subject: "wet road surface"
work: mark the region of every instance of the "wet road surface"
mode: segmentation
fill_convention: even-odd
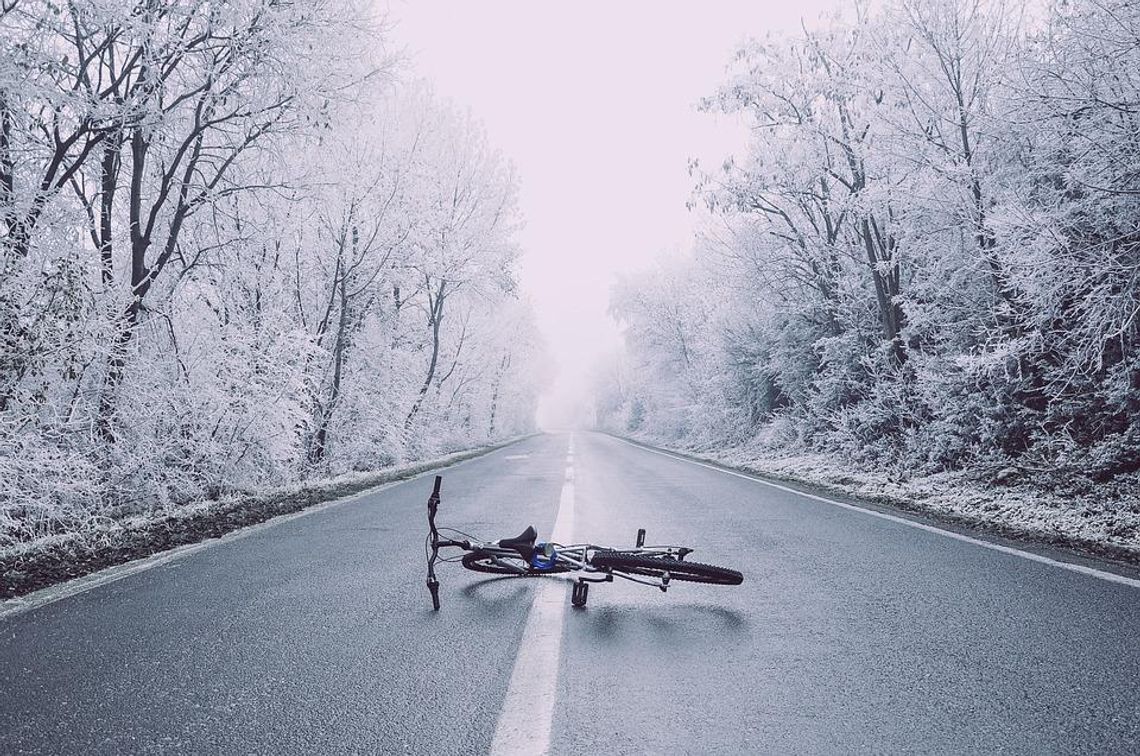
[[[559,611],[557,625],[524,633],[535,595],[569,594],[569,586],[528,579],[488,579],[447,564],[440,570],[442,610],[434,614],[423,581],[424,503],[432,485],[430,476],[390,486],[0,621],[0,753],[486,753],[497,740],[517,659],[550,653],[550,677],[535,678],[554,698],[542,740],[551,753],[690,753],[1137,752],[1140,738],[1140,589],[1056,568],[839,507],[639,448],[608,436],[577,432],[571,458],[569,434],[540,435],[445,471],[440,522],[489,539],[517,535],[528,524],[549,535],[561,507],[572,506],[572,540],[632,546],[637,528],[647,528],[650,541],[694,546],[692,559],[741,569],[747,580],[737,588],[676,583],[667,593],[623,582],[593,586],[586,609]]]

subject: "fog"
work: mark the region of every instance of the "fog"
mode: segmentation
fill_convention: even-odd
[[[648,266],[657,254],[688,251],[698,220],[685,208],[693,185],[687,169],[690,158],[718,162],[743,143],[744,128],[735,120],[697,112],[697,101],[715,91],[736,45],[748,36],[797,28],[803,16],[814,21],[828,4],[816,0],[795,4],[739,1],[718,3],[592,2],[559,6],[514,0],[486,2],[393,2],[389,7],[393,43],[406,52],[416,73],[430,80],[438,93],[468,108],[485,124],[491,140],[518,169],[526,228],[523,233],[522,290],[532,301],[558,372],[540,405],[539,420],[542,426],[564,425],[579,418],[588,373],[601,355],[620,346],[618,326],[607,312],[610,289],[618,276]]]

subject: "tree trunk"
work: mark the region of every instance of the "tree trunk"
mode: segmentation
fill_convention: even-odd
[[[103,385],[97,422],[100,433],[107,441],[114,441],[114,435],[111,425],[111,417],[115,408],[117,390],[122,381],[127,361],[127,351],[139,321],[143,298],[149,286],[149,272],[145,264],[146,253],[150,245],[150,239],[143,229],[142,212],[142,187],[149,144],[143,137],[140,129],[136,128],[131,137],[132,166],[129,193],[129,224],[131,247],[131,298],[120,318],[119,329],[112,343],[106,377]]]
[[[113,227],[112,220],[118,173],[121,159],[122,136],[120,131],[108,139],[104,145],[103,157],[100,168],[101,190],[100,199],[99,238],[98,242],[101,265],[102,279],[105,286],[110,287],[113,282],[114,273],[113,262]]]
[[[11,152],[11,144],[13,123],[8,97],[6,90],[0,88],[0,210],[3,214],[1,218],[7,238],[12,239],[15,231],[16,212],[14,205],[15,201],[14,180],[14,163]]]
[[[511,357],[509,353],[502,358],[499,369],[496,374],[490,406],[489,438],[494,439],[496,416],[501,384],[506,371],[509,367],[511,362]]]
[[[895,258],[894,241],[889,235],[884,239],[875,222],[865,217],[861,223],[861,231],[874,284],[884,339],[891,344],[891,353],[897,364],[905,363],[906,355],[901,335],[905,320],[905,316],[898,302],[900,291],[900,276],[897,262]],[[880,266],[883,262],[887,264],[887,270],[882,270]]]
[[[416,399],[405,421],[404,427],[405,432],[410,431],[413,421],[421,406],[434,378],[438,362],[440,347],[440,327],[443,315],[443,307],[446,289],[446,280],[441,280],[439,287],[433,296],[430,285],[428,289],[429,303],[429,321],[432,328],[432,351],[427,374]]]
[[[327,447],[328,433],[332,418],[340,398],[344,364],[348,347],[348,319],[349,313],[346,275],[341,275],[338,284],[338,293],[340,310],[336,337],[333,350],[333,376],[326,402],[318,408],[317,428],[313,436],[308,455],[310,464],[315,466],[325,459]]]

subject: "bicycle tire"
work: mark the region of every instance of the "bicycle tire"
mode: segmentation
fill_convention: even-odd
[[[603,552],[594,553],[590,563],[598,569],[621,572],[658,579],[668,572],[670,581],[683,581],[723,585],[740,585],[744,578],[743,574],[736,570],[705,564],[655,556],[649,556],[619,552]]]
[[[566,565],[556,564],[549,568],[543,569],[536,568],[524,561],[520,555],[514,554],[508,556],[495,552],[484,550],[475,550],[465,553],[461,560],[462,566],[469,570],[491,574],[517,576],[539,576],[554,573],[570,571],[572,568]],[[503,565],[502,562],[513,564],[526,571],[522,572]]]

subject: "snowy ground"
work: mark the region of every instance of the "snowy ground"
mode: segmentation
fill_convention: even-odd
[[[803,484],[903,510],[925,513],[950,521],[1019,538],[1065,546],[1134,563],[1140,562],[1140,475],[1124,476],[1109,484],[1096,484],[1089,481],[1069,481],[1062,487],[1040,485],[1049,475],[1008,468],[994,473],[953,472],[905,479],[886,471],[859,469],[824,454],[778,454],[767,448],[746,445],[722,450],[698,449],[659,444],[648,438],[631,439],[764,477]]]
[[[426,471],[451,465],[515,442],[517,438],[499,444],[462,451],[441,457],[367,472],[352,473],[244,495],[239,495],[156,511],[148,515],[94,523],[90,529],[66,533],[0,550],[0,601],[108,567],[151,555],[175,547],[223,535],[228,532],[337,498],[350,495],[387,482],[408,478]]]

